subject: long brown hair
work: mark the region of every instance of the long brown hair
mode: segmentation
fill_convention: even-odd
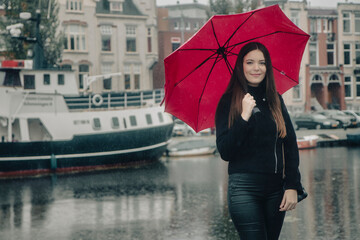
[[[276,90],[275,82],[271,60],[270,55],[267,49],[263,44],[256,42],[250,42],[242,47],[237,58],[234,70],[227,88],[225,93],[232,94],[229,116],[229,128],[232,126],[236,118],[240,116],[242,112],[242,100],[244,96],[248,91],[248,84],[246,78],[244,74],[243,65],[244,57],[250,52],[254,50],[260,50],[263,54],[265,59],[266,69],[265,81],[266,93],[266,98],[271,112],[277,126],[277,131],[279,132],[279,136],[283,139],[286,135],[286,128],[284,119],[282,113],[280,100]]]

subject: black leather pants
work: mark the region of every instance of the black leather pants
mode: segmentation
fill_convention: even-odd
[[[285,212],[280,212],[279,210],[283,195],[283,183],[282,176],[278,174],[237,173],[229,175],[228,192],[228,199],[229,211],[233,222],[239,234],[241,240],[275,240],[279,238],[280,233],[285,215]]]

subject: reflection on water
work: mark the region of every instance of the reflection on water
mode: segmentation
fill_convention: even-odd
[[[238,239],[228,214],[226,198],[227,178],[227,164],[217,156],[205,157],[166,159],[151,165],[139,168],[68,175],[56,175],[38,178],[0,180],[0,239],[128,239]],[[301,163],[302,181],[309,194],[308,199],[298,205],[297,209],[287,214],[280,239],[360,239],[360,179],[359,175],[360,155],[360,148],[319,148],[301,152]]]

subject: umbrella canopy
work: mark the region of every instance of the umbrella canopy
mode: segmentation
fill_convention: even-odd
[[[214,126],[214,119],[217,105],[229,82],[239,52],[242,46],[249,42],[254,41],[264,44],[269,51],[272,61],[277,90],[281,94],[297,84],[301,60],[309,35],[292,23],[277,5],[272,6],[240,14],[228,15],[216,15],[210,18],[198,32],[179,48],[164,59],[165,69],[165,111],[184,121],[197,132]]]

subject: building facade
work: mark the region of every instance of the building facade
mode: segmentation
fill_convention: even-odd
[[[71,68],[77,73],[78,79],[78,86],[80,90],[85,90],[86,86],[84,79],[85,75],[95,76],[100,75],[106,77],[99,77],[98,81],[92,83],[89,90],[94,92],[148,90],[153,89],[153,68],[158,60],[157,37],[156,5],[155,0],[58,0],[59,6],[59,10],[60,30],[65,34],[64,49],[61,65],[64,68]]]
[[[209,7],[198,3],[194,3],[190,4],[180,4],[161,7],[157,8],[158,30],[159,61],[154,70],[154,88],[163,88],[165,81],[165,71],[163,62],[166,57],[174,51],[200,29],[209,18]]]
[[[356,110],[360,110],[360,4],[350,3],[338,3],[337,12],[338,10],[338,26],[339,60],[339,65],[342,66],[343,71],[345,104],[347,109]]]

